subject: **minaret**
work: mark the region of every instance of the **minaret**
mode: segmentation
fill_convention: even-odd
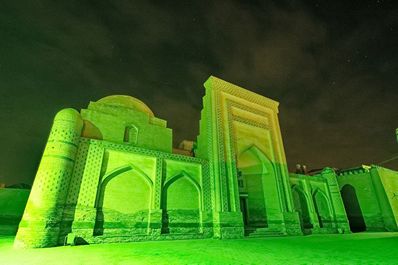
[[[75,158],[83,124],[80,114],[74,109],[68,108],[62,110],[56,114],[50,134],[33,185],[14,243],[14,247],[49,247],[56,246],[58,241],[61,220],[71,178],[72,177]]]

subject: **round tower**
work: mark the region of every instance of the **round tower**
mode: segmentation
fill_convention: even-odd
[[[34,181],[32,188],[14,243],[14,247],[49,247],[57,245],[61,221],[70,182],[72,176],[75,158],[83,124],[80,114],[74,109],[68,108],[62,110],[56,114],[50,134]]]

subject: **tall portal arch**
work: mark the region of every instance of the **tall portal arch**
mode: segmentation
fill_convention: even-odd
[[[273,164],[269,158],[256,146],[252,145],[241,153],[238,157],[237,161],[239,190],[241,202],[241,209],[243,216],[246,229],[268,227],[269,225],[269,221],[273,219],[273,214],[280,212],[281,207],[279,198],[280,194],[277,184],[276,175]]]

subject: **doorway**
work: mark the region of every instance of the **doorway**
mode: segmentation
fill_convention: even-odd
[[[359,232],[366,231],[366,226],[362,211],[360,205],[356,192],[354,187],[348,184],[341,189],[341,192],[345,209],[347,214],[347,217],[349,221],[350,228],[352,232]]]
[[[248,227],[248,215],[247,198],[248,198],[247,194],[240,194],[240,208],[242,213],[243,221],[243,222],[245,229]]]
[[[273,177],[272,170],[271,171],[272,166],[266,168],[266,162],[268,162],[265,157],[256,147],[252,146],[252,147],[241,153],[238,159],[238,182],[237,180],[240,199],[240,206],[246,235],[256,231],[258,228],[267,228],[268,226],[266,203],[265,193],[271,187],[267,181]]]

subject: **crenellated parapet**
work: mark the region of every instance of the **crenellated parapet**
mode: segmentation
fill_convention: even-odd
[[[359,167],[345,169],[339,170],[336,172],[337,176],[355,175],[367,173],[370,171],[371,167],[372,166],[363,165]]]

